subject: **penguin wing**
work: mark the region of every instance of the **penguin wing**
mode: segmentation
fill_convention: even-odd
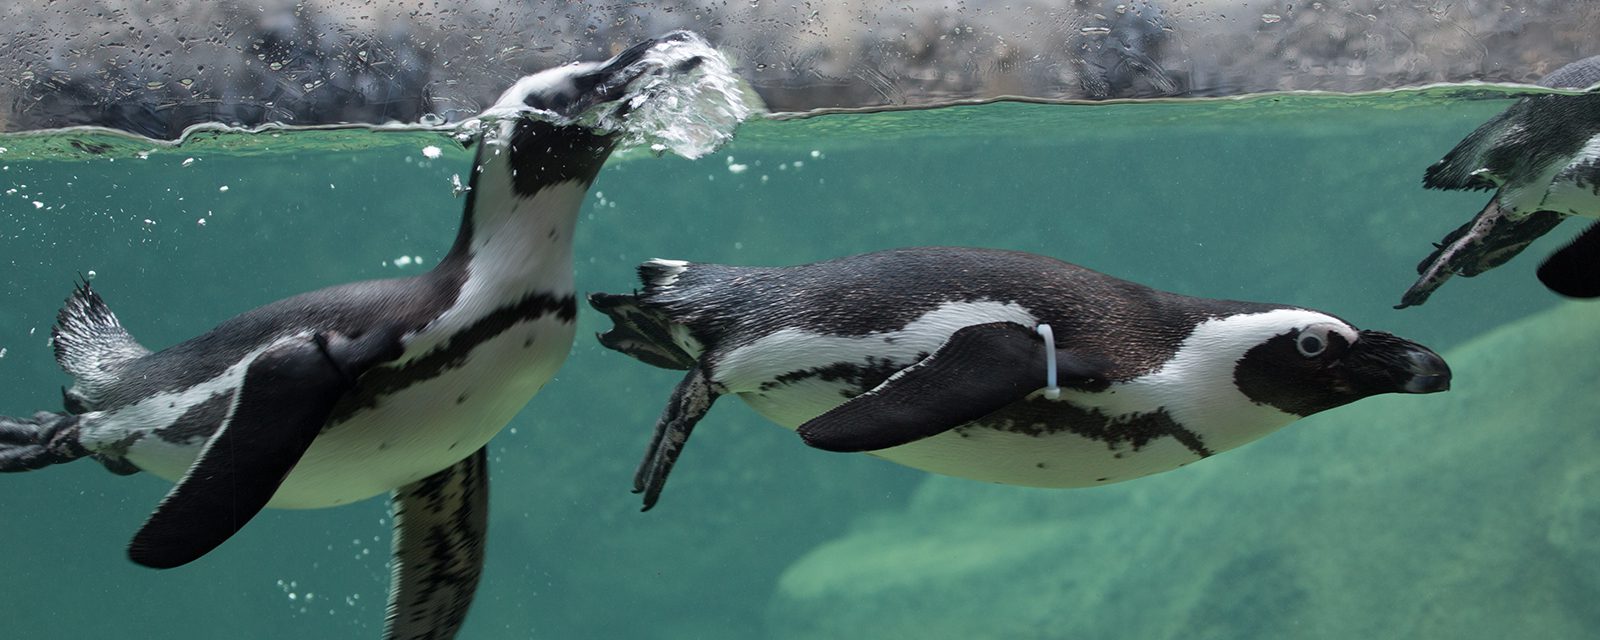
[[[799,426],[797,432],[808,445],[825,450],[841,452],[873,451],[902,445],[964,425],[1022,399],[1046,385],[1046,345],[1033,329],[1011,321],[967,326],[955,332],[935,353],[901,370],[880,385]],[[1087,386],[1105,379],[1102,368],[1068,350],[1057,349],[1058,375],[1063,386]]]
[[[230,537],[265,506],[322,429],[336,403],[355,386],[356,379],[371,366],[400,356],[399,329],[384,329],[353,338],[324,334],[303,334],[282,339],[255,358],[248,366],[232,412],[202,449],[197,459],[132,539],[128,555],[136,563],[155,568],[172,568],[198,559]]]
[[[482,449],[446,469],[395,490],[392,505],[395,525],[393,536],[393,566],[384,635],[385,640],[420,640],[426,638],[454,638],[464,620],[483,569],[488,512],[488,477],[486,449]]]

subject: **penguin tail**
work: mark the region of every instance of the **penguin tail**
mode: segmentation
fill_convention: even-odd
[[[658,309],[645,305],[637,294],[619,294],[593,293],[588,298],[590,305],[610,318],[614,324],[613,328],[597,335],[602,345],[656,367],[679,370],[688,370],[698,362],[672,339],[672,322]]]
[[[1481,125],[1473,132],[1463,139],[1440,160],[1427,168],[1423,178],[1423,184],[1426,189],[1479,191],[1495,189],[1500,186],[1494,176],[1505,176],[1515,173],[1514,167],[1507,166],[1504,159],[1491,153],[1515,132],[1511,116],[1521,112],[1523,106],[1519,103]]]
[[[689,270],[690,263],[678,260],[658,259],[653,259],[639,265],[638,270],[639,279],[646,288],[647,293],[653,293],[672,288],[683,274]]]
[[[81,280],[58,314],[52,333],[52,342],[57,363],[66,372],[74,378],[76,383],[72,389],[65,392],[68,409],[75,412],[92,409],[106,387],[116,381],[123,366],[150,353],[124,329],[114,314],[86,280]]]

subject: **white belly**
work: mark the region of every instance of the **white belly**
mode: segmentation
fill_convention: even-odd
[[[1174,469],[1203,458],[1172,437],[1158,438],[1136,449],[1125,443],[1114,447],[1105,442],[1063,432],[1036,436],[977,427],[946,433],[871,454],[900,464],[942,474],[995,483],[1051,488],[1087,487],[1128,480]]]
[[[492,339],[476,345],[462,365],[413,384],[392,395],[380,396],[376,406],[357,411],[319,436],[282,485],[268,506],[280,508],[318,508],[351,503],[385,492],[440,471],[484,446],[552,377],[569,354],[575,327],[552,314],[516,325]],[[157,437],[143,437],[129,448],[125,457],[144,470],[173,482],[181,478],[199,454],[203,441],[177,445]],[[174,417],[149,409],[149,419],[141,419],[127,411],[119,411],[114,425],[95,439],[104,442],[119,434],[165,426]],[[203,387],[218,388],[239,377],[232,372]],[[188,393],[201,399],[210,393],[196,390]]]
[[[503,428],[554,375],[569,354],[575,329],[552,314],[518,325],[475,348],[465,365],[381,399],[377,407],[356,413],[343,423],[334,425],[314,442],[268,506],[283,508],[315,508],[350,503],[388,491],[440,471],[478,450]]]
[[[1065,430],[1033,435],[985,427],[980,423],[869,454],[903,465],[935,473],[989,482],[1048,488],[1088,487],[1128,480],[1174,469],[1205,457],[1172,436],[1158,436],[1136,447],[1128,441],[1110,442]],[[1213,401],[1223,394],[1201,392],[1188,396],[1194,400],[1170,403],[1166,408],[1214,454],[1245,444],[1293,422],[1296,417],[1264,406],[1235,406]],[[750,392],[740,394],[757,412],[790,430],[842,403],[844,385],[813,380],[787,387],[781,392],[760,395]],[[1123,407],[1160,405],[1147,399],[1149,384],[1115,384],[1108,392],[1094,393],[1063,390],[1061,401],[1123,419],[1136,417]]]

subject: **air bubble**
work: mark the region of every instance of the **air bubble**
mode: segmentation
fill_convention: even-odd
[[[756,105],[747,104],[744,88],[724,56],[700,38],[692,36],[687,39],[657,43],[634,65],[644,70],[651,68],[674,69],[693,59],[700,62],[690,71],[664,76],[645,74],[640,81],[635,81],[623,99],[606,103],[594,115],[599,128],[620,133],[620,147],[644,146],[657,153],[669,150],[685,158],[694,159],[713,151],[731,139],[738,124],[754,112]]]

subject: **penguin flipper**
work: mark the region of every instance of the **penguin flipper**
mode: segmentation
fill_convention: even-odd
[[[809,446],[838,453],[872,451],[898,446],[948,431],[994,412],[1044,387],[1047,361],[1044,342],[1033,329],[1010,321],[968,326],[957,331],[932,355],[903,369],[878,386],[805,423],[796,430]],[[1066,350],[1057,349],[1058,375],[1063,386],[1088,387],[1104,379],[1101,368]]]
[[[372,365],[400,356],[399,331],[384,329],[353,338],[318,333],[285,338],[265,350],[248,365],[233,411],[201,450],[200,455],[132,539],[128,554],[135,563],[154,568],[173,568],[200,558],[238,531],[265,506],[322,429],[337,402],[355,386],[356,379]]]
[[[1577,298],[1600,298],[1600,222],[1590,226],[1567,245],[1550,256],[1537,270],[1537,278],[1551,290],[1560,295]]]
[[[388,640],[420,640],[426,638],[453,638],[464,621],[483,570],[488,514],[488,477],[486,448],[480,450],[444,470],[395,490],[391,506],[395,524],[393,539],[393,566],[383,639]]]
[[[648,511],[656,504],[669,474],[698,421],[707,413],[719,394],[702,367],[694,366],[676,387],[670,400],[657,422],[652,440],[645,456],[635,474],[634,492],[643,494],[643,511]]]

